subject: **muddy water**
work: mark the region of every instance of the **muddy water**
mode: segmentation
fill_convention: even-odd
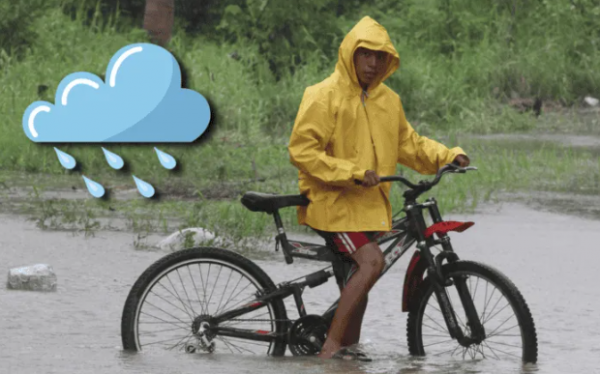
[[[127,354],[121,351],[120,322],[122,307],[130,287],[142,271],[166,252],[136,251],[132,245],[134,235],[125,233],[98,233],[93,239],[62,232],[40,232],[33,224],[15,216],[0,216],[0,274],[3,278],[10,267],[42,262],[51,264],[58,274],[58,292],[48,294],[7,290],[3,280],[0,287],[0,373],[279,373],[508,373],[536,372],[543,373],[600,373],[600,292],[597,286],[600,282],[599,262],[600,222],[533,210],[522,205],[503,204],[460,219],[474,220],[477,224],[465,233],[452,235],[455,246],[461,258],[481,261],[499,268],[516,283],[529,303],[538,329],[539,362],[536,366],[524,367],[503,361],[486,360],[474,362],[452,361],[448,359],[413,359],[408,356],[405,335],[406,315],[401,313],[401,290],[407,258],[402,259],[376,286],[370,296],[370,306],[366,312],[362,342],[375,359],[371,364],[290,357],[279,359],[260,357],[237,357],[225,354],[189,355],[167,352],[159,354]],[[321,268],[320,264],[299,261],[286,266],[281,257],[256,262],[277,282]],[[322,312],[338,295],[335,284],[331,281],[323,286],[304,292],[308,313]],[[296,317],[292,305],[288,304],[289,317]]]

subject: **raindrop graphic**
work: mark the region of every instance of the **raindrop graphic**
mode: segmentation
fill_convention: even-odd
[[[58,148],[54,147],[54,149],[62,166],[67,169],[72,169],[76,166],[76,162],[74,158],[70,155],[64,152],[59,150]]]
[[[103,186],[96,182],[90,179],[85,176],[82,176],[91,195],[92,195],[97,198],[104,196],[105,192],[105,190]]]
[[[154,148],[158,156],[159,160],[163,167],[167,169],[173,169],[176,165],[176,160],[170,155],[162,151],[161,151],[155,147],[156,148]]]
[[[124,166],[124,162],[122,158],[116,154],[112,152],[109,151],[103,147],[102,148],[102,149],[105,155],[107,161],[110,166],[115,169],[120,169]]]
[[[133,177],[135,182],[137,186],[138,190],[142,195],[143,196],[147,198],[151,198],[155,193],[155,190],[153,186],[146,182],[134,176]]]

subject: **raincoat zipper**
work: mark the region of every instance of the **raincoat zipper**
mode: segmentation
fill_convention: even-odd
[[[366,107],[365,99],[365,95],[368,99],[369,96],[368,92],[366,90],[362,90],[361,99],[363,106]]]

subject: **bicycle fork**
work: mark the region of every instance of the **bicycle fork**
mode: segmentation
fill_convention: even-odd
[[[442,262],[445,260],[449,262],[454,262],[459,260],[450,243],[450,237],[446,234],[441,234],[436,242],[442,246],[443,251],[434,258],[430,251],[426,241],[420,241],[417,246],[423,255],[424,259],[428,265],[428,273],[432,280],[433,288],[439,305],[451,338],[455,339],[463,346],[467,347],[473,344],[478,344],[485,339],[485,330],[479,317],[471,295],[466,283],[466,276],[456,276],[451,279],[443,276],[442,269]],[[465,327],[470,330],[469,336],[465,336],[458,322],[455,311],[446,289],[454,284],[465,312],[467,321]],[[443,221],[434,198],[429,199],[433,204],[429,205],[428,209],[432,219],[435,223]]]
[[[418,246],[424,256],[424,260],[429,264],[428,273],[432,280],[433,289],[435,294],[451,338],[455,339],[463,346],[467,347],[473,344],[478,344],[485,339],[485,332],[466,282],[466,276],[456,276],[451,279],[443,276],[442,269],[442,261],[445,259],[450,262],[458,261],[458,256],[453,252],[449,242],[449,237],[445,234],[441,239],[445,250],[434,259],[426,243],[422,241]],[[456,316],[456,314],[446,288],[451,286],[455,286],[466,315],[467,322],[465,327],[470,330],[469,336],[465,336]]]

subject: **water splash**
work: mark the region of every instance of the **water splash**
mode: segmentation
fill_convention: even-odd
[[[155,147],[156,148],[154,148],[158,156],[159,160],[163,167],[167,169],[172,170],[177,165],[176,161],[173,156],[170,155],[160,150]]]
[[[105,192],[105,190],[103,186],[96,182],[90,179],[85,176],[82,176],[91,195],[97,198],[104,196]]]
[[[151,198],[155,193],[155,190],[153,186],[146,182],[134,176],[133,177],[135,182],[137,186],[138,190],[141,194],[143,196],[147,198]]]
[[[105,157],[109,165],[113,168],[118,170],[122,168],[124,166],[124,162],[122,158],[116,154],[112,152],[109,151],[103,147],[101,147],[105,155]]]
[[[54,148],[54,149],[62,166],[67,169],[73,169],[76,165],[76,160],[70,155],[62,151],[55,147]]]

